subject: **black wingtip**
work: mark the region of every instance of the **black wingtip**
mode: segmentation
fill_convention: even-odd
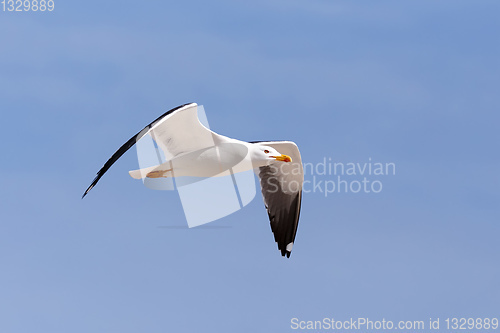
[[[290,258],[291,252],[292,251],[287,251],[286,248],[281,248],[278,244],[278,249],[281,253],[282,257]]]
[[[96,184],[102,175],[100,170],[90,185],[83,194],[81,199],[83,199],[92,189]]]
[[[81,199],[85,199],[84,198],[92,188],[93,186],[93,185],[87,189],[82,196]]]
[[[188,103],[169,110],[145,127],[138,133],[131,138],[118,149],[108,160],[98,172],[96,176],[91,184],[82,196],[82,200],[86,196],[89,191],[97,184],[100,179],[113,164],[129,149],[141,138],[146,134],[149,129],[153,127],[155,123],[156,123],[166,116],[186,106],[195,103]]]

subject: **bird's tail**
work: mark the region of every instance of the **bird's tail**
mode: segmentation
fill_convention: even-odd
[[[129,174],[132,178],[137,179],[142,179],[147,177],[147,175],[156,170],[159,166],[154,166],[150,167],[136,170],[133,170],[129,171]]]

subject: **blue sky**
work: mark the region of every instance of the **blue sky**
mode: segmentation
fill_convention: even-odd
[[[167,2],[157,1],[107,3],[92,1],[66,3],[58,0],[52,13],[0,13],[0,104],[4,142],[0,199],[0,332],[290,332],[290,319],[319,320],[324,317],[427,321],[431,317],[493,317],[500,309],[499,181],[499,124],[500,46],[498,40],[500,4],[494,1],[267,1]],[[99,168],[122,143],[165,110],[189,102],[203,103],[213,131],[243,140],[288,139],[299,144],[304,162],[317,163],[325,157],[341,162],[379,161],[396,163],[396,176],[382,176],[383,192],[376,194],[304,194],[300,226],[291,259],[282,258],[275,246],[261,198],[257,197],[248,207],[212,224],[225,228],[185,229],[162,228],[186,224],[178,196],[174,193],[151,191],[129,177],[127,171],[138,167],[134,150],[127,153],[83,201],[79,198]]]

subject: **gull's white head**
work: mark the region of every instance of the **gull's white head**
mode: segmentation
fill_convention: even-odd
[[[290,156],[279,153],[277,150],[269,146],[261,145],[253,145],[252,154],[252,161],[255,165],[260,166],[265,166],[270,164],[270,163],[278,161],[283,162],[293,162]]]

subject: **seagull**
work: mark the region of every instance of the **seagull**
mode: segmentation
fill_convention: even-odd
[[[199,120],[196,103],[189,103],[171,109],[145,127],[120,147],[103,166],[83,195],[82,200],[115,162],[140,139],[149,134],[169,161],[159,165],[129,172],[131,177],[137,179],[190,176],[191,177],[211,177],[220,174],[221,168],[226,170],[231,168],[232,172],[242,172],[252,168],[259,177],[262,196],[266,207],[275,241],[282,256],[290,257],[297,231],[301,206],[303,180],[304,176],[300,153],[296,143],[289,141],[257,141],[247,142],[234,139],[215,133],[203,125]],[[249,163],[238,163],[243,160]]]

